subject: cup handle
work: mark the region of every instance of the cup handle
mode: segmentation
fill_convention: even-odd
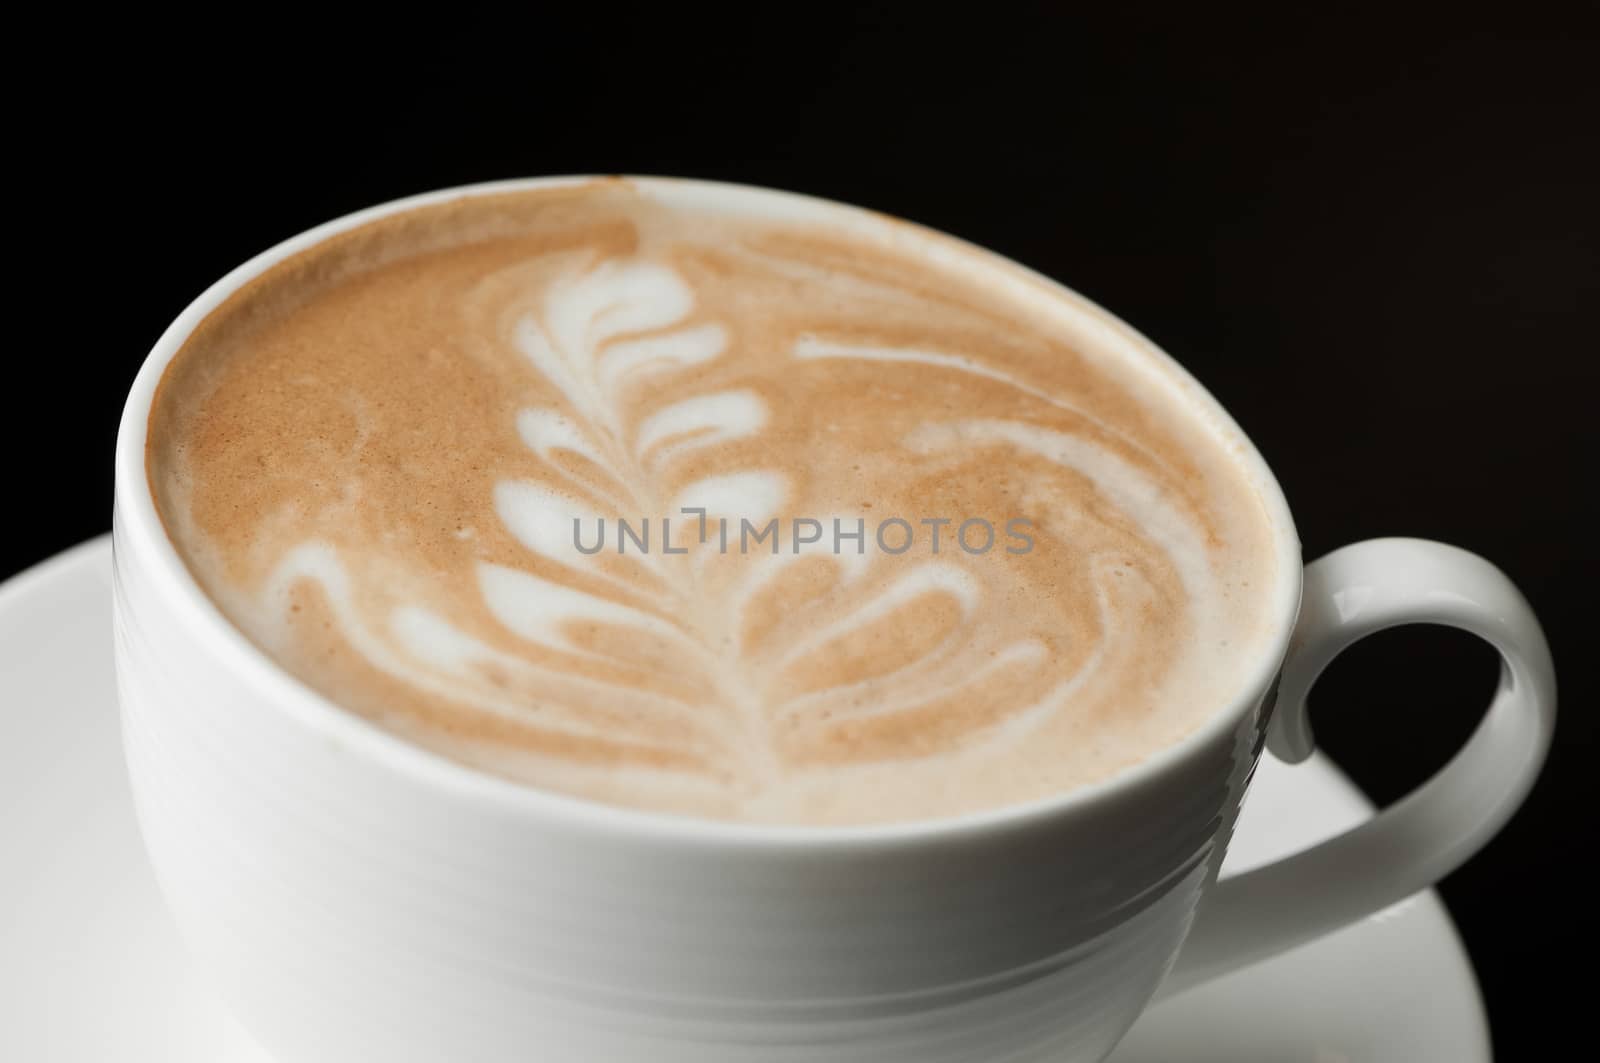
[[[1436,882],[1468,859],[1501,828],[1529,792],[1546,756],[1556,718],[1556,683],[1549,648],[1529,604],[1505,574],[1484,559],[1456,547],[1419,539],[1387,538],[1346,545],[1306,567],[1301,611],[1281,673],[1275,712],[1268,729],[1268,749],[1287,763],[1302,762],[1315,749],[1305,698],[1321,672],[1348,645],[1376,631],[1404,624],[1442,624],[1476,634],[1494,646],[1502,657],[1500,684],[1488,711],[1470,739],[1443,769],[1406,797],[1350,831],[1276,863],[1218,881],[1205,902],[1161,995],[1172,993],[1308,941],[1386,907]]]

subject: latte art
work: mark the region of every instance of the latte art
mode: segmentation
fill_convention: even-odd
[[[1275,565],[1266,511],[1206,401],[1113,320],[1016,268],[904,223],[783,198],[751,203],[693,184],[609,181],[459,199],[382,218],[325,240],[254,279],[205,319],[166,371],[151,415],[148,472],[168,531],[200,584],[247,637],[330,700],[422,746],[530,785],[607,802],[708,817],[803,823],[864,822],[946,815],[1033,799],[1100,779],[1179,739],[1224,705],[1262,644]]]

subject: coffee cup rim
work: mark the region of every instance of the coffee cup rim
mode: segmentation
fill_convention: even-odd
[[[1285,653],[1299,609],[1302,566],[1300,544],[1283,491],[1260,453],[1221,403],[1170,355],[1114,314],[1061,283],[988,249],[915,222],[820,197],[747,184],[665,176],[573,175],[498,180],[444,188],[398,198],[337,217],[288,238],[251,257],[205,289],[163,331],[140,367],[123,408],[115,448],[115,507],[118,529],[153,593],[162,596],[207,654],[308,728],[431,787],[585,830],[717,846],[812,850],[911,845],[1027,828],[1066,816],[1089,815],[1149,786],[1230,734],[1269,688]],[[344,231],[389,215],[455,199],[598,182],[625,182],[648,193],[714,200],[718,206],[872,226],[972,259],[977,268],[1035,286],[1098,319],[1181,391],[1189,408],[1206,415],[1208,431],[1225,442],[1261,497],[1277,556],[1268,638],[1231,701],[1182,738],[1101,780],[1032,800],[973,812],[884,823],[817,825],[720,820],[614,805],[499,777],[405,740],[338,704],[288,671],[247,638],[204,591],[173,543],[159,515],[146,468],[147,427],[157,386],[172,358],[202,321],[239,288],[274,264]]]

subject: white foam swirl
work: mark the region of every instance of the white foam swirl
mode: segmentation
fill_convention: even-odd
[[[538,314],[524,315],[512,332],[516,347],[566,401],[567,409],[527,408],[516,418],[519,436],[562,487],[525,479],[495,485],[494,511],[529,556],[557,564],[555,577],[501,564],[478,565],[478,592],[488,613],[511,636],[562,657],[626,662],[626,650],[596,648],[596,632],[610,630],[666,647],[709,674],[707,686],[732,703],[733,716],[719,725],[709,710],[679,736],[685,750],[702,746],[707,730],[730,729],[745,736],[724,746],[758,751],[761,770],[770,771],[781,740],[774,725],[820,727],[912,714],[1013,673],[1045,667],[1052,652],[1024,626],[1009,632],[979,630],[974,620],[1003,588],[983,580],[956,557],[900,566],[875,580],[868,573],[884,561],[876,552],[830,554],[818,543],[746,557],[740,577],[717,588],[704,577],[715,543],[685,534],[688,563],[643,550],[625,553],[618,516],[687,510],[759,524],[783,513],[790,495],[784,474],[773,468],[702,476],[663,499],[662,466],[692,451],[759,436],[772,419],[763,397],[748,388],[713,390],[634,410],[626,402],[641,380],[708,363],[727,351],[727,329],[715,322],[684,325],[696,309],[692,290],[678,274],[657,262],[607,260],[551,283]],[[495,649],[420,606],[397,606],[391,618],[390,641],[364,627],[349,605],[348,577],[329,554],[305,548],[284,563],[274,587],[306,578],[322,584],[351,643],[372,665],[403,680],[507,717],[575,731],[591,730],[582,702],[563,695],[608,686],[607,678],[574,674]],[[1156,537],[1198,600],[1204,600],[1208,560],[1187,519],[1164,499],[1164,489],[1105,448],[1069,434],[1007,419],[956,419],[922,425],[902,440],[908,456],[1004,445],[1088,477],[1108,500]],[[946,631],[909,661],[783,695],[766,678],[838,655],[838,647],[869,640],[942,600],[955,606]],[[792,348],[796,360],[836,359],[930,367],[979,379],[1088,415],[1012,374],[962,354],[827,342],[805,335]],[[833,591],[792,605],[794,633],[773,650],[754,652],[745,629],[754,607],[795,561],[824,558],[836,572]],[[1061,710],[1101,663],[1098,649],[1032,696],[980,719],[968,744],[1018,736]],[[481,670],[487,663],[519,679],[533,696],[527,703],[485,691]],[[618,682],[635,707],[656,705],[643,719],[684,710],[671,696]],[[561,456],[576,454],[603,476],[575,472]],[[580,549],[577,527],[594,529],[599,550]]]
[[[729,554],[726,535],[701,535],[696,520],[762,527],[821,497],[819,524],[853,526],[885,513],[866,492],[807,495],[808,484],[852,479],[763,442],[796,416],[738,374],[714,371],[731,354],[738,323],[713,320],[682,273],[642,255],[594,261],[556,275],[510,322],[507,345],[540,380],[540,402],[516,411],[515,429],[528,461],[492,485],[493,511],[516,557],[476,561],[474,615],[397,593],[378,623],[357,604],[359,579],[327,544],[308,541],[282,558],[264,592],[285,625],[295,589],[315,584],[351,651],[374,671],[435,699],[468,723],[440,743],[461,745],[475,715],[505,726],[470,754],[584,792],[686,788],[700,795],[741,793],[751,809],[781,807],[780,791],[817,796],[829,778],[884,759],[915,764],[929,779],[1001,749],[1023,749],[1038,734],[1072,735],[1082,703],[1104,706],[1118,682],[1137,685],[1142,636],[1135,626],[1171,568],[1181,592],[1162,607],[1180,622],[1174,641],[1222,624],[1212,551],[1189,503],[1174,487],[1171,463],[1118,422],[975,353],[831,339],[804,332],[783,349],[795,374],[824,361],[879,368],[871,384],[890,396],[915,395],[930,377],[1003,398],[995,416],[977,416],[958,404],[926,402],[873,460],[914,470],[933,499],[976,454],[997,455],[984,467],[1002,481],[1013,466],[1028,489],[994,495],[1106,538],[1136,528],[1138,543],[1122,557],[1070,542],[1055,525],[1054,590],[1039,591],[1028,570],[951,549],[937,558],[862,548],[840,550],[824,539]],[[1093,493],[1088,514],[1051,514],[1048,505],[1081,482]],[[805,412],[836,431],[852,411],[823,406]],[[1053,616],[1042,593],[1075,596],[1074,615]],[[767,455],[736,466],[729,453]]]

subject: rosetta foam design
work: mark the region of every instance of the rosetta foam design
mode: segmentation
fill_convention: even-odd
[[[422,745],[512,779],[599,800],[704,816],[797,822],[860,822],[950,814],[1035,798],[1104,777],[1186,734],[1227,699],[1258,643],[1273,575],[1270,527],[1248,478],[1151,362],[1121,349],[1097,312],[1011,279],[929,235],[924,255],[903,228],[829,228],[691,209],[609,184],[427,208],[352,231],[281,265],[235,295],[196,332],[167,372],[152,415],[149,469],[164,521],[197,578],[235,623],[283,665],[346,707]],[[881,549],[874,529],[897,518],[915,537],[904,554]],[[965,519],[988,522],[990,549],[974,552],[958,534]],[[1012,550],[1011,519],[1023,520],[1032,549]],[[817,541],[799,541],[797,517],[821,529]],[[861,527],[861,538],[839,546],[832,530]],[[776,520],[776,537],[740,544]]]

